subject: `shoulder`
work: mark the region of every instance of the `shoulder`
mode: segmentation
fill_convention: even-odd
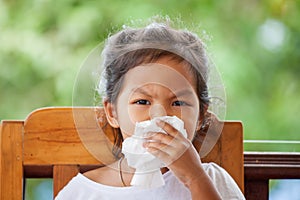
[[[245,199],[243,195],[238,186],[231,176],[229,175],[227,171],[218,165],[214,163],[210,162],[212,163],[203,163],[203,167],[206,172],[219,192],[223,199]]]
[[[107,185],[116,186],[115,180],[117,180],[116,174],[117,174],[115,169],[114,168],[105,166],[106,167],[102,167],[89,171],[85,172],[83,175],[89,179],[95,182]]]
[[[116,183],[115,170],[111,169],[108,167],[102,167],[87,172],[83,174],[79,173],[69,181],[69,183],[60,191],[55,199],[55,200],[76,199],[96,199],[100,197],[103,199],[102,197],[106,192],[111,190],[112,186],[116,185]]]
[[[106,167],[101,167],[97,169],[92,170],[85,173],[84,174],[85,177],[94,182],[102,184],[112,186],[119,187],[121,186],[121,182],[116,180],[119,180],[119,174],[117,170],[113,167],[109,167],[105,166]]]
[[[107,195],[112,193],[112,194],[119,188],[107,185],[102,184],[90,179],[86,176],[80,173],[79,173],[74,177],[73,177],[69,183],[59,192],[55,199],[56,200],[61,200],[70,199],[75,200],[84,199],[88,199],[92,200],[101,198],[102,199],[107,199]]]
[[[215,163],[211,162],[209,163],[203,163],[202,165],[204,169],[209,176],[214,179],[214,178],[218,178],[220,176],[225,176],[225,177],[229,176],[230,178],[230,176],[225,169],[224,169]]]
[[[87,189],[89,185],[89,183],[87,183],[85,178],[82,174],[78,173],[75,177],[73,177],[69,183],[61,190],[55,198],[55,200],[72,199],[76,199],[75,197],[79,195],[82,191]]]
[[[228,173],[227,171],[218,165],[214,163],[210,162],[212,163],[205,163],[202,165],[205,171],[210,178],[213,182],[215,185],[219,185],[224,183],[228,184],[228,183],[232,185],[236,185],[235,181],[233,179]]]

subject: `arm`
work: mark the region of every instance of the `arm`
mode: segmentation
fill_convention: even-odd
[[[212,182],[210,178],[206,173],[202,166],[200,158],[198,152],[194,148],[191,143],[189,148],[185,151],[180,158],[173,162],[168,168],[176,175],[179,180],[183,182],[186,187],[189,188],[193,200],[200,199],[222,199]],[[184,160],[188,158],[189,160]],[[194,158],[190,159],[189,158]]]
[[[168,167],[174,174],[190,191],[193,199],[221,199],[220,195],[210,179],[203,169],[199,155],[189,140],[182,136],[183,135],[170,125],[164,122],[157,124],[164,129],[167,134],[161,133],[153,134],[145,144],[145,146],[151,154],[159,158],[168,165]]]

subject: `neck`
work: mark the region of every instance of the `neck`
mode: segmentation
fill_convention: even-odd
[[[118,169],[119,167],[120,181],[122,182],[123,186],[129,186],[135,171],[135,169],[129,166],[126,159],[120,158],[123,160],[120,160]],[[166,172],[170,170],[166,167],[160,169],[162,174],[166,173]]]

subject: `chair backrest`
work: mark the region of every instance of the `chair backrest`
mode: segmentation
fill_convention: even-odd
[[[0,162],[0,199],[22,199],[24,194],[24,178],[53,178],[53,184],[54,196],[66,185],[69,180],[79,172],[83,172],[94,168],[104,166],[97,157],[106,157],[106,160],[114,160],[107,143],[107,137],[100,136],[99,131],[99,125],[105,124],[104,110],[98,109],[97,114],[100,119],[98,123],[90,118],[95,116],[95,108],[87,108],[55,107],[53,108],[45,108],[34,111],[23,121],[3,120],[0,125],[0,147],[1,153]],[[208,155],[202,158],[202,162],[214,162],[225,168],[237,183],[243,192],[244,190],[243,151],[243,134],[242,123],[237,121],[225,121],[222,133],[216,144]],[[105,134],[110,135],[112,129],[106,125]],[[78,129],[84,136],[84,144],[78,133]],[[74,118],[74,111],[77,117],[75,127]],[[90,147],[88,152],[85,143]]]

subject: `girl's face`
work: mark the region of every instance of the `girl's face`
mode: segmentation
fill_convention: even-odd
[[[111,119],[109,120],[114,127],[120,127],[124,139],[134,133],[135,123],[138,122],[148,120],[154,117],[161,116],[176,116],[184,122],[185,128],[188,134],[188,139],[192,140],[197,126],[199,123],[199,101],[196,92],[196,82],[192,73],[185,62],[180,63],[175,59],[166,56],[166,57],[161,58],[154,63],[146,64],[135,67],[125,74],[124,81],[115,105],[106,105],[106,109],[111,109],[106,113],[111,113]]]

